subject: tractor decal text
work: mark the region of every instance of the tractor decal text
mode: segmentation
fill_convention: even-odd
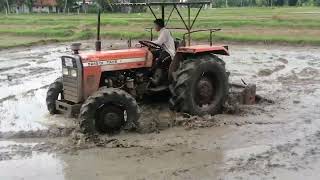
[[[143,62],[145,61],[145,57],[142,57],[140,58],[121,59],[113,60],[95,61],[91,61],[83,63],[83,67],[97,66],[112,65],[119,64],[130,63],[139,62]]]

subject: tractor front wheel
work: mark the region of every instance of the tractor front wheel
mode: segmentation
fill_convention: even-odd
[[[170,100],[170,105],[171,109],[180,112],[188,113],[194,115],[202,115],[209,114],[213,115],[220,112],[228,94],[228,75],[226,71],[224,66],[224,62],[216,56],[213,55],[209,56],[197,56],[193,58],[188,59],[183,62],[180,67],[175,73],[174,79],[173,83],[170,88],[172,94],[172,98]]]
[[[111,134],[120,131],[124,127],[137,128],[138,124],[138,120],[140,116],[140,112],[139,107],[135,99],[129,94],[123,90],[115,88],[102,88],[86,99],[86,102],[82,105],[79,116],[80,120],[80,128],[82,132],[88,134],[92,134],[96,132],[102,133],[106,133]]]
[[[56,100],[58,100],[60,94],[61,97],[62,95],[63,89],[62,78],[57,78],[49,87],[47,93],[46,100],[47,108],[50,114],[54,114],[58,113],[56,109]]]

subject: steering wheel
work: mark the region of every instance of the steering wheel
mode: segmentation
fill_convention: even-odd
[[[161,50],[162,48],[163,47],[151,41],[142,40],[144,41],[139,41],[140,44],[149,48],[156,49],[157,50]]]

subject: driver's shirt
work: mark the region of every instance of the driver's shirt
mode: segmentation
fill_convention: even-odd
[[[176,52],[175,51],[175,45],[174,40],[169,30],[165,28],[162,28],[160,31],[160,33],[158,39],[154,41],[153,42],[163,47],[165,51],[169,53],[172,59],[174,58]]]

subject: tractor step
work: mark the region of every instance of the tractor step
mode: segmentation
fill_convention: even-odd
[[[82,104],[72,104],[67,101],[61,100],[56,100],[56,109],[60,112],[64,114],[68,117],[75,117],[79,114],[80,110]]]

